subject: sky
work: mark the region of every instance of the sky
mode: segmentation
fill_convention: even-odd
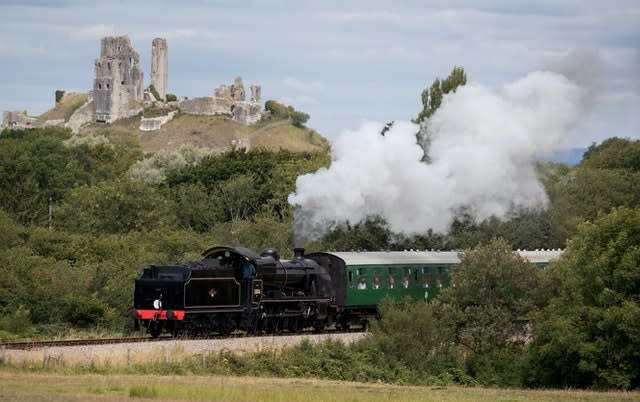
[[[35,116],[53,107],[55,89],[87,92],[93,85],[94,61],[99,55],[101,37],[127,35],[140,55],[146,86],[150,83],[151,40],[156,37],[167,38],[169,51],[168,92],[187,97],[210,96],[219,84],[231,84],[236,76],[242,76],[245,86],[254,83],[262,86],[262,101],[275,98],[311,115],[308,125],[333,141],[344,131],[355,130],[368,122],[410,121],[421,109],[420,92],[438,77],[445,78],[456,65],[465,68],[469,83],[498,91],[533,72],[556,68],[560,62],[584,53],[597,54],[597,58],[572,58],[578,67],[597,71],[588,78],[593,89],[586,109],[564,143],[580,148],[613,136],[640,139],[640,1],[551,0],[523,1],[444,1],[315,1],[311,2],[274,0],[237,1],[78,1],[0,0],[0,110],[25,110]]]

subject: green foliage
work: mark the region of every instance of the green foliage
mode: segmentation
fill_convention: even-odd
[[[594,222],[581,225],[577,236],[570,242],[563,258],[549,270],[548,285],[552,291],[553,296],[548,306],[537,317],[534,328],[534,341],[531,348],[531,382],[545,386],[614,388],[633,389],[640,385],[640,209],[616,208],[610,214],[602,216]]]
[[[327,162],[326,157],[305,153],[296,153],[285,151],[275,152],[259,149],[248,151],[236,150],[203,158],[197,165],[188,166],[177,171],[168,172],[166,181],[170,189],[181,184],[202,184],[217,206],[216,216],[221,220],[228,221],[235,219],[249,219],[263,208],[267,208],[282,217],[288,216],[288,195],[295,189],[295,178],[300,174],[315,170]]]
[[[363,222],[352,225],[348,223],[339,225],[316,244],[309,249],[320,250],[377,250],[386,249],[392,241],[392,234],[383,218],[378,216],[370,217]]]
[[[142,385],[137,386],[132,386],[129,390],[129,397],[136,398],[158,398],[158,390],[154,386]]]
[[[0,203],[0,207],[6,211],[13,219],[25,224],[46,224],[48,213],[48,199],[60,200],[67,189],[87,181],[86,175],[62,142],[70,136],[70,131],[57,128],[46,128],[4,133],[0,138]]]
[[[166,96],[166,102],[170,102],[177,101],[177,96],[175,94],[171,93],[167,93]]]
[[[2,313],[0,316],[0,341],[11,340],[20,336],[30,336],[33,332],[33,324],[30,318],[31,312],[22,305],[19,305],[14,311],[10,312],[9,309],[0,310]]]
[[[160,95],[157,90],[153,84],[151,84],[148,89],[155,98],[157,100],[162,101],[165,100],[161,98]]]
[[[511,245],[502,239],[495,239],[486,245],[482,244],[473,250],[467,250],[460,256],[461,262],[452,273],[452,280],[455,285],[444,290],[441,294],[439,300],[450,309],[449,314],[456,323],[457,331],[457,342],[465,346],[475,353],[483,353],[498,348],[515,345],[526,338],[528,318],[544,304],[545,296],[540,287],[540,270],[512,251]]]
[[[86,296],[88,295],[68,294],[64,300],[63,313],[63,319],[76,327],[85,328],[91,327],[100,323],[104,322],[105,318],[109,309],[103,301],[97,299],[97,295]]]
[[[65,93],[65,91],[63,90],[56,90],[55,93],[55,103],[58,104],[62,99]]]
[[[306,122],[308,121],[310,117],[308,114],[298,111],[294,111],[291,115],[292,120],[292,124],[297,127],[304,127]]]
[[[449,76],[443,80],[436,78],[430,88],[424,89],[421,94],[423,109],[414,120],[415,123],[420,123],[432,116],[434,112],[438,109],[441,104],[444,95],[455,91],[460,86],[466,85],[467,81],[466,73],[464,71],[463,67],[454,67]]]
[[[54,219],[54,226],[74,232],[96,234],[107,233],[127,233],[134,230],[147,230],[160,227],[174,225],[176,220],[172,202],[161,194],[158,190],[145,184],[125,179],[119,179],[111,181],[105,181],[93,186],[86,186],[78,187],[70,191],[62,204],[57,210]]]
[[[273,117],[280,118],[287,118],[290,116],[291,112],[287,106],[281,103],[274,100],[267,100],[265,103],[265,110],[270,112]]]
[[[600,169],[623,169],[635,172],[640,172],[640,140],[632,140],[613,137],[602,142],[600,145],[592,144],[585,153],[581,166]]]
[[[462,355],[454,346],[455,328],[452,321],[446,315],[440,305],[408,301],[396,306],[390,301],[378,307],[381,317],[379,321],[371,323],[372,338],[364,341],[368,349],[381,354],[383,360],[397,361],[408,368],[422,373],[426,376],[437,376],[443,372],[448,370],[462,367]]]
[[[211,153],[211,150],[194,145],[184,144],[178,150],[170,153],[164,152],[160,152],[147,157],[131,166],[129,170],[129,176],[134,180],[149,184],[159,184],[163,182],[166,177],[167,170],[176,170],[184,168],[186,166],[195,164],[200,160]]]

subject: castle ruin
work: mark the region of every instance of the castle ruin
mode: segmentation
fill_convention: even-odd
[[[237,77],[232,85],[227,85],[223,84],[216,88],[213,97],[199,97],[191,99],[184,99],[179,102],[179,107],[184,113],[193,114],[218,115],[218,114],[231,116],[233,120],[245,124],[253,124],[259,121],[262,116],[260,100],[261,92],[261,86],[253,84],[250,86],[251,94],[250,100],[246,100],[246,92],[241,77]]]
[[[139,55],[132,47],[129,37],[125,35],[117,37],[104,37],[101,42],[101,53],[99,58],[95,60],[95,76],[93,90],[93,98],[95,121],[99,122],[110,123],[118,119],[132,116],[138,114],[141,110],[140,103],[143,99],[144,93],[144,86],[143,73],[140,67]]]
[[[161,98],[157,100],[166,100],[166,95],[168,76],[168,48],[166,39],[160,38],[155,38],[152,42],[151,74],[151,84],[152,84]]]
[[[94,60],[95,74],[93,82],[93,90],[87,94],[87,102],[75,110],[68,119],[57,119],[44,121],[44,126],[70,127],[75,134],[85,125],[92,122],[109,123],[141,113],[144,105],[151,105],[157,101],[162,103],[161,107],[169,110],[177,108],[184,113],[202,115],[225,115],[242,124],[254,124],[262,119],[261,96],[261,87],[254,84],[250,85],[251,96],[248,100],[242,79],[238,76],[231,85],[224,84],[215,89],[213,96],[191,98],[183,98],[175,102],[166,102],[168,75],[168,48],[166,38],[156,38],[152,40],[151,82],[161,99],[156,99],[144,86],[144,75],[141,68],[139,55],[134,49],[128,36],[102,37],[100,57]],[[26,128],[35,127],[37,119],[20,112],[5,111],[3,115],[2,127],[16,128]],[[156,131],[173,118],[176,110],[164,116],[151,118],[141,118],[140,131]]]

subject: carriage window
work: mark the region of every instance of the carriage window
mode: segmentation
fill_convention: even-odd
[[[374,275],[373,280],[373,289],[380,289],[381,287],[381,280],[379,275],[377,271]]]
[[[351,271],[348,272],[348,276],[349,286],[352,287],[353,287],[353,272]]]
[[[422,277],[422,287],[425,288],[430,288],[431,286],[431,277],[430,273],[428,269],[424,269],[423,272],[424,270]]]
[[[389,268],[388,271],[388,287],[389,289],[393,289],[396,288],[396,282],[395,273],[393,269]]]
[[[443,270],[440,266],[440,268],[438,268],[438,273],[437,277],[436,284],[438,288],[442,288],[444,285],[444,281]]]
[[[411,273],[411,269],[410,268],[406,268],[405,267],[404,272],[402,279],[401,286],[404,288],[409,288],[410,281],[409,281]]]

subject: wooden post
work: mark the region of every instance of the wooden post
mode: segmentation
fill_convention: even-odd
[[[46,368],[47,368],[48,364],[48,349],[46,346],[43,351],[43,367]]]
[[[127,367],[130,367],[131,365],[131,349],[129,348],[127,348],[127,353],[126,357]]]
[[[87,366],[88,368],[92,368],[93,366],[93,350],[91,349],[90,348],[89,353],[87,359]]]

